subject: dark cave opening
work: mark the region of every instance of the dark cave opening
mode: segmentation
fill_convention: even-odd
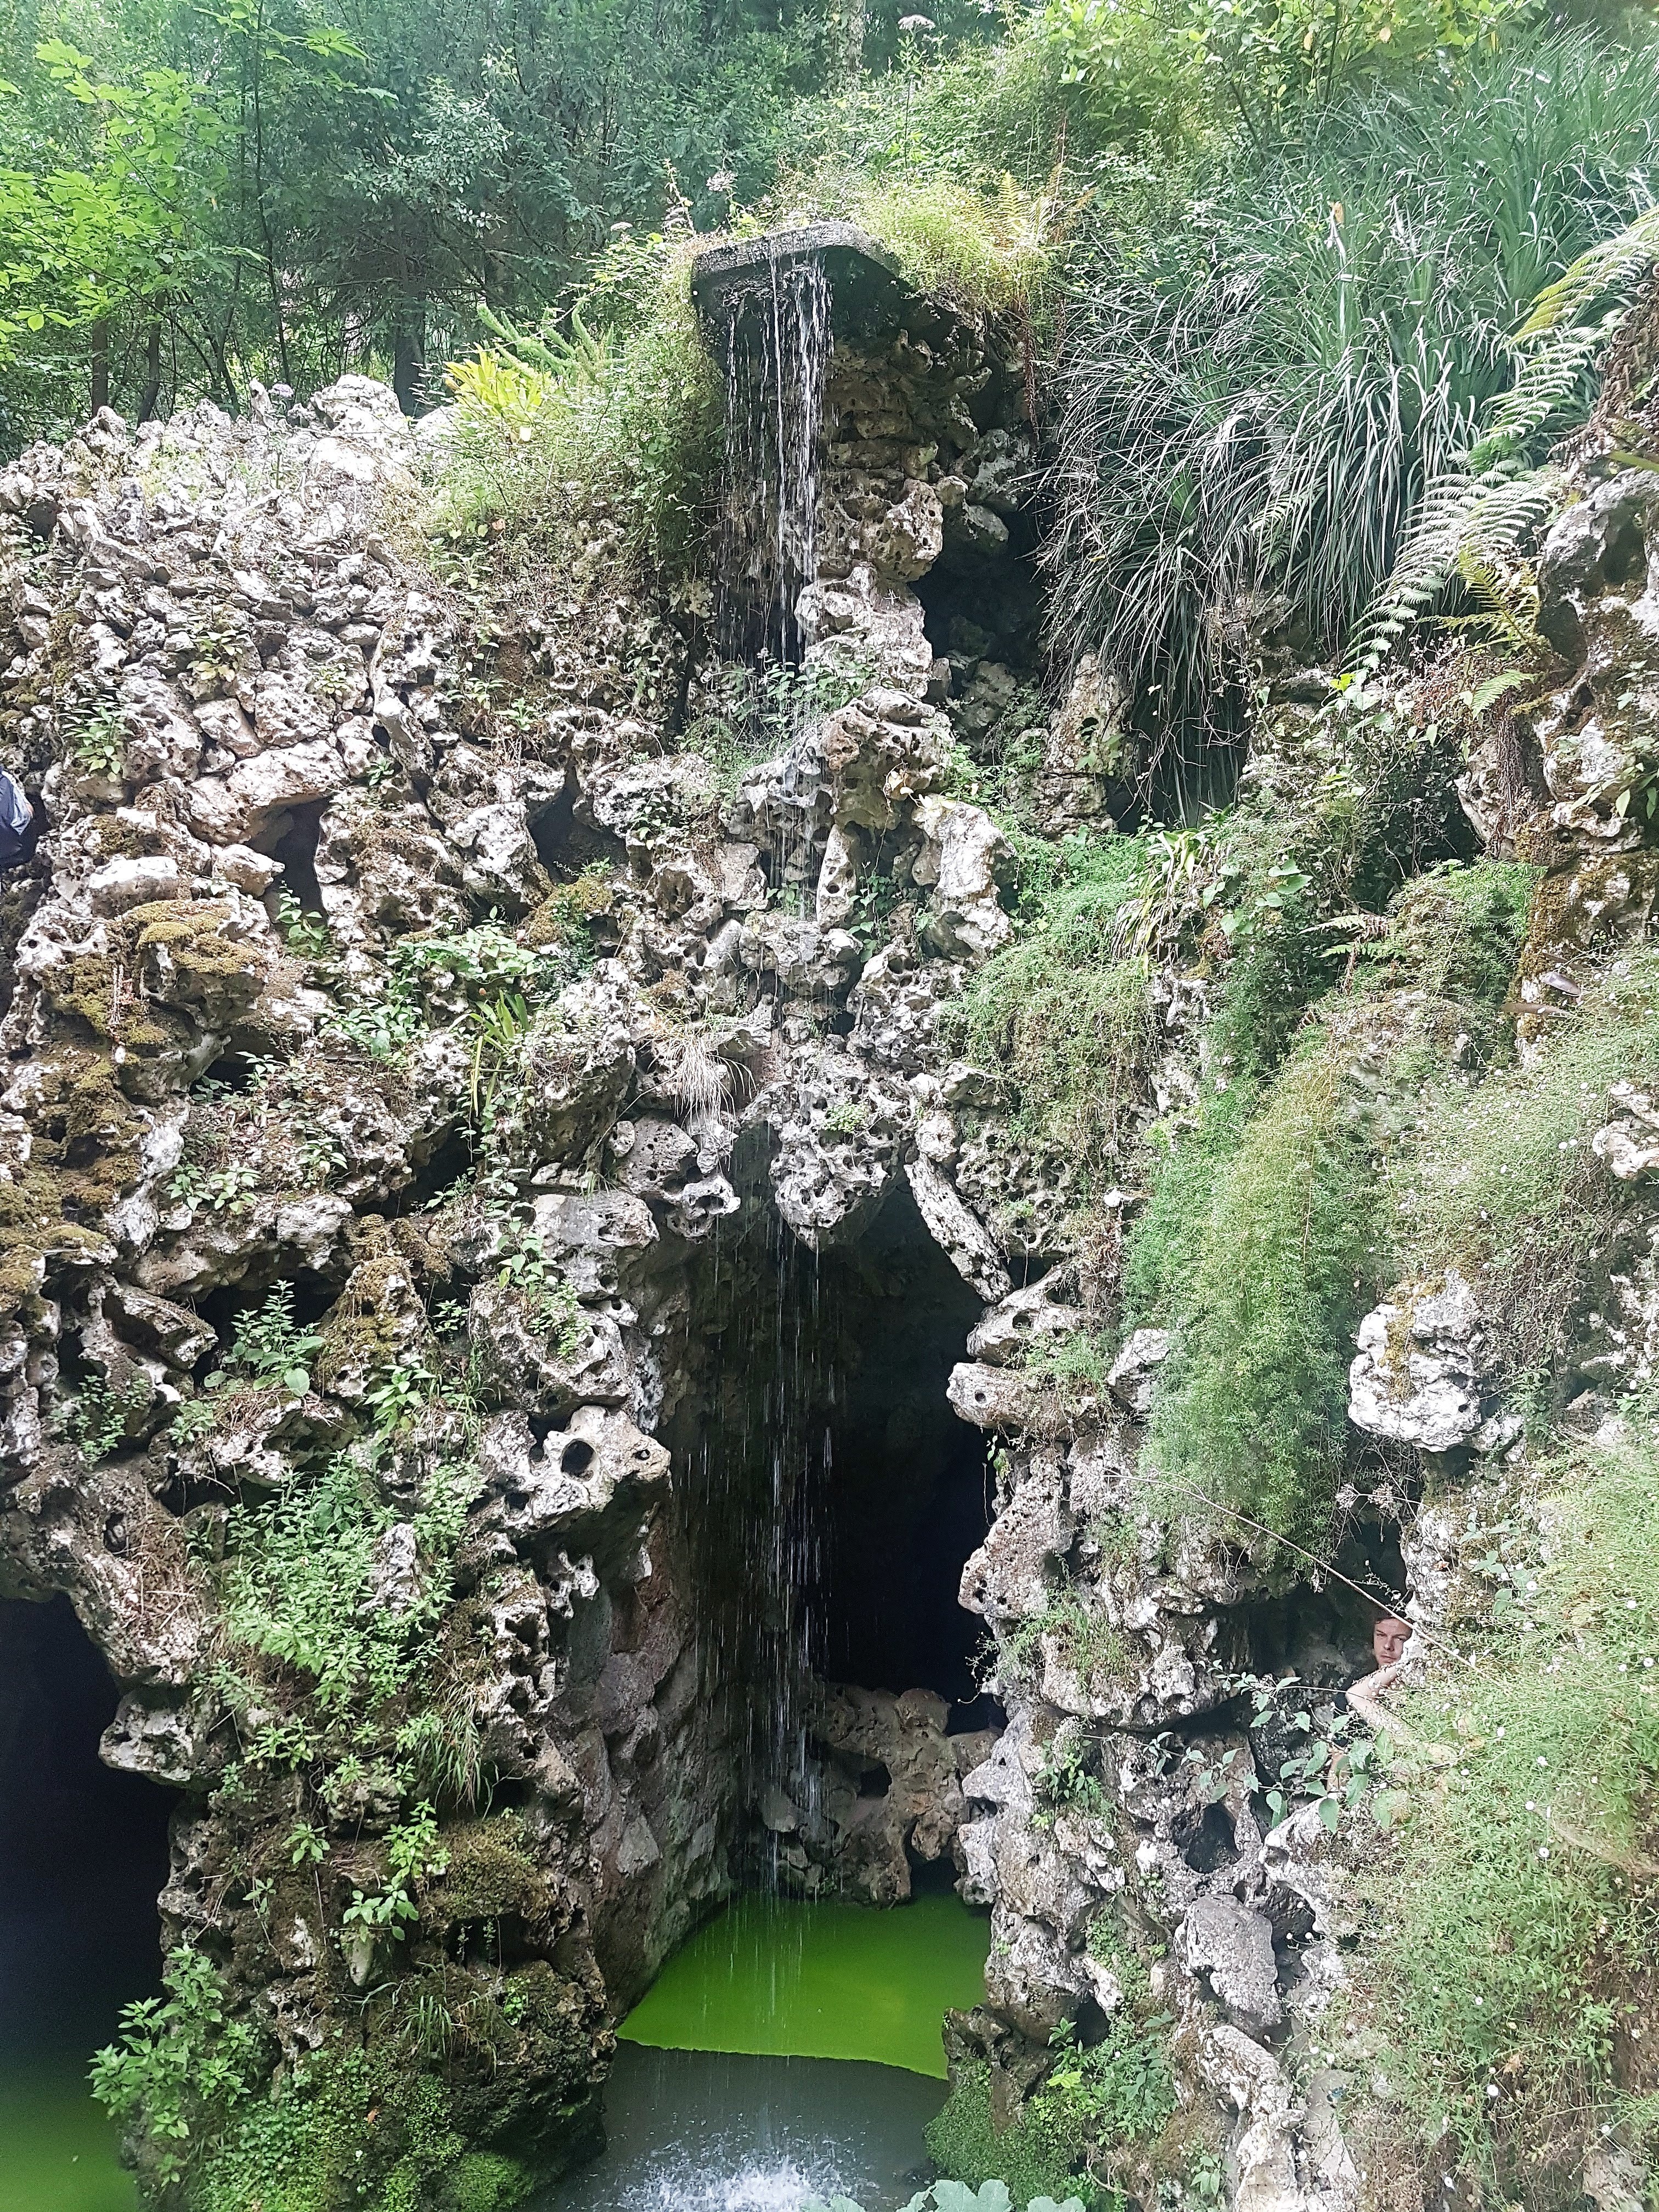
[[[173,1795],[147,1779],[107,1768],[98,1759],[98,1741],[117,1711],[118,1692],[67,1600],[60,1595],[45,1603],[0,1599],[0,2063],[11,2069],[83,2056],[115,2032],[121,2006],[158,1990],[160,1959],[156,1900],[167,1876],[167,1826]]]
[[[825,1411],[829,1446],[821,1494],[824,1537],[812,1600],[818,1624],[811,1657],[820,1676],[872,1689],[931,1688],[963,1707],[978,1700],[972,1660],[981,1624],[959,1605],[961,1570],[988,1530],[991,1500],[986,1434],[957,1419],[945,1398],[946,1382],[982,1306],[928,1234],[904,1182],[891,1189],[876,1220],[855,1245],[820,1262],[820,1295],[836,1326],[836,1400]]]
[[[258,1314],[274,1291],[286,1285],[289,1294],[289,1311],[297,1330],[313,1330],[339,1298],[340,1285],[314,1269],[302,1267],[283,1273],[267,1274],[256,1269],[234,1281],[203,1293],[195,1300],[195,1310],[219,1339],[220,1351],[210,1359],[213,1366],[230,1352],[240,1328]]]
[[[570,881],[597,863],[614,866],[625,863],[626,850],[622,840],[607,831],[579,820],[574,811],[578,788],[574,774],[568,774],[564,785],[551,803],[530,817],[530,833],[540,862],[556,884]]]
[[[1277,1596],[1239,1609],[1236,1618],[1237,1666],[1257,1674],[1293,1674],[1316,1687],[1337,1689],[1373,1670],[1372,1630],[1382,1614],[1399,1613],[1408,1583],[1395,1527],[1387,1520],[1354,1518],[1343,1533],[1328,1571]]]
[[[977,1687],[974,1662],[981,1623],[958,1603],[962,1569],[987,1532],[992,1503],[986,1438],[951,1413],[945,1386],[982,1305],[932,1239],[901,1176],[856,1240],[815,1255],[782,1227],[764,1185],[764,1162],[751,1158],[744,1179],[750,1191],[738,1235],[710,1241],[694,1285],[693,1303],[711,1345],[702,1386],[683,1401],[666,1433],[679,1470],[683,1538],[699,1599],[706,1692],[730,1706],[751,1802],[790,1765],[789,1739],[813,1680],[893,1692],[930,1691],[946,1704],[950,1734],[986,1726],[995,1711]]]
[[[282,872],[274,889],[289,891],[304,915],[323,915],[325,908],[315,864],[322,817],[327,801],[319,800],[295,805],[284,817],[280,836],[268,848],[270,857],[280,862]]]

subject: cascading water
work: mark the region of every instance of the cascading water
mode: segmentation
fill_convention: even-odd
[[[824,1326],[817,1265],[769,1209],[765,1231],[770,1296],[755,1297],[750,1265],[727,1267],[725,1315],[684,1495],[688,1541],[697,1559],[705,1608],[699,1629],[703,1694],[724,1707],[738,1770],[738,1803],[759,1819],[764,1842],[748,1869],[769,1890],[776,1887],[780,1817],[785,1802],[810,1822],[816,1817],[816,1771],[807,1753],[806,1700],[815,1663],[813,1599],[823,1578],[822,1498],[832,1458],[830,1419],[837,1391],[833,1364],[820,1361]]]
[[[725,298],[726,446],[717,635],[720,650],[729,659],[790,665],[801,659],[799,598],[815,570],[823,394],[832,347],[830,284],[820,261],[810,258],[781,264],[772,255],[758,279],[734,289]]]

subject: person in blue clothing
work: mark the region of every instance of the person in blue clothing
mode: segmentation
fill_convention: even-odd
[[[0,767],[0,870],[27,861],[33,854],[36,835],[34,810],[19,783],[3,767]]]

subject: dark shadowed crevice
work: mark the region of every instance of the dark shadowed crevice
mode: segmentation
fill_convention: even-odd
[[[315,863],[322,817],[327,801],[318,801],[296,805],[289,811],[287,826],[270,851],[270,856],[280,863],[282,872],[275,887],[289,892],[303,913],[321,915],[325,910]]]
[[[156,1899],[167,1879],[170,1793],[146,1779],[106,1769],[98,1759],[98,1740],[115,1714],[118,1692],[65,1597],[42,1604],[0,1600],[0,2063],[33,2063],[88,2052],[115,2031],[121,2006],[158,1988],[160,1957]]]
[[[596,863],[615,866],[625,864],[626,852],[623,841],[608,832],[579,820],[575,813],[577,787],[574,776],[568,775],[562,788],[550,804],[530,817],[531,836],[541,863],[556,882],[569,881]]]

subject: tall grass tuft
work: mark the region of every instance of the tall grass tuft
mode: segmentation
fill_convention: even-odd
[[[1278,595],[1283,618],[1310,653],[1336,654],[1389,566],[1425,485],[1468,447],[1480,414],[1513,380],[1508,336],[1533,297],[1584,250],[1659,196],[1659,46],[1614,47],[1587,31],[1525,40],[1452,76],[1354,91],[1310,120],[1298,138],[1251,160],[1236,153],[1194,192],[1183,179],[1162,223],[1099,233],[1075,303],[1080,327],[1068,368],[1051,486],[1055,512],[1049,561],[1054,644],[1068,657],[1103,649],[1133,682],[1162,731],[1198,743],[1224,724],[1255,594]]]

